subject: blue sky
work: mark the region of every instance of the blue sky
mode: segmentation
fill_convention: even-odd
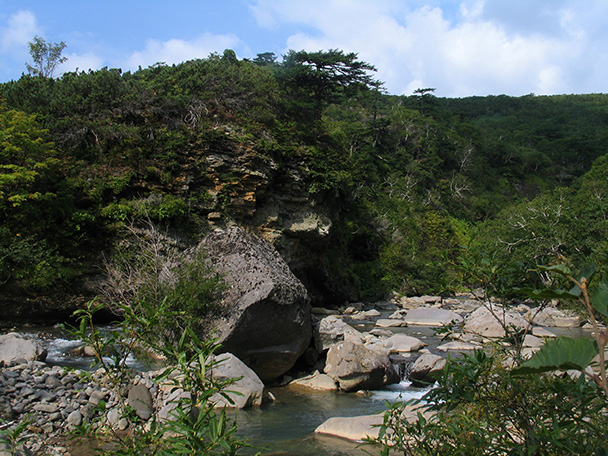
[[[475,95],[502,94],[515,95],[608,92],[608,0],[176,0],[172,2],[156,0],[0,0],[0,82],[19,78],[29,58],[27,43],[38,35],[50,42],[64,41],[68,45],[63,54],[69,58],[59,71],[98,69],[105,66],[133,70],[159,62],[176,63],[233,48],[239,58],[253,58],[259,53],[271,51],[280,56],[290,49],[315,51],[336,48],[359,54],[360,59],[375,65],[378,70],[376,77],[384,82],[388,93],[409,94],[418,87],[435,87],[437,96],[459,97]]]

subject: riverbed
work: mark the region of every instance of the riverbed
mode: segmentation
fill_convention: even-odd
[[[402,401],[422,396],[428,390],[414,388],[404,379],[401,383],[388,386],[381,390],[362,393],[322,392],[290,386],[268,388],[267,390],[277,399],[273,402],[267,401],[260,407],[246,409],[235,412],[240,436],[259,449],[265,449],[264,454],[274,455],[313,456],[354,456],[367,454],[364,449],[373,454],[375,449],[368,447],[362,448],[359,444],[342,439],[314,434],[314,430],[329,418],[336,417],[350,417],[384,412],[387,408],[387,402]],[[86,369],[90,367],[91,358],[76,357],[68,355],[71,350],[81,345],[80,341],[72,339],[66,331],[59,327],[28,327],[16,328],[19,332],[34,335],[40,338],[48,352],[47,364]],[[443,342],[432,327],[412,326],[403,328],[391,328],[396,333],[401,332],[419,338],[427,344],[426,348],[433,352],[438,352],[437,347]],[[143,362],[132,357],[128,359],[130,366],[138,370],[146,370],[150,367]],[[582,335],[585,330],[569,328],[554,332]],[[358,323],[353,322],[353,326],[362,331],[370,330],[372,325],[364,322]],[[412,362],[419,355],[415,354],[409,361],[406,354],[400,361],[405,364]],[[242,454],[255,454],[256,450],[246,450]]]
[[[315,456],[331,456],[362,455],[366,454],[358,443],[332,437],[314,434],[316,428],[331,417],[350,417],[384,412],[387,408],[386,403],[420,397],[427,390],[413,387],[405,380],[398,384],[391,385],[381,390],[355,393],[333,392],[321,392],[309,389],[286,386],[269,388],[265,390],[277,399],[273,402],[265,401],[261,407],[234,411],[238,425],[238,434],[258,449],[244,450],[242,454],[254,454],[260,449],[264,449],[264,454],[274,455]],[[70,351],[83,344],[78,340],[74,340],[63,328],[56,327],[34,327],[16,328],[19,332],[39,337],[48,353],[46,362],[51,365],[66,366],[85,370],[91,367],[92,359],[68,355]],[[409,328],[409,333],[414,333],[436,346],[438,339],[429,328]],[[145,370],[150,366],[130,356],[128,365],[138,370]],[[367,451],[373,450],[366,446]]]

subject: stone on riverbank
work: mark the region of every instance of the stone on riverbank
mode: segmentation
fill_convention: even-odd
[[[333,379],[329,375],[318,372],[320,371],[316,371],[311,375],[293,380],[289,385],[291,387],[298,387],[307,388],[319,391],[337,391],[338,387]]]
[[[222,299],[223,315],[210,322],[210,327],[217,328],[217,335],[223,351],[232,353],[253,369],[262,380],[272,380],[283,374],[292,367],[308,346],[312,335],[310,314],[309,295],[303,284],[297,279],[272,245],[266,241],[246,233],[238,227],[232,227],[226,230],[217,230],[205,237],[200,245],[207,253],[218,273],[222,274],[229,287]]]
[[[328,435],[354,441],[361,442],[368,438],[377,438],[379,434],[379,426],[383,424],[383,414],[370,415],[351,417],[336,417],[330,418],[315,429],[314,433]]]
[[[3,363],[8,365],[17,361],[22,361],[26,362],[31,361],[43,361],[46,357],[47,353],[36,339],[31,339],[16,333],[9,333],[4,335],[0,335],[0,364]]]
[[[403,334],[396,334],[384,340],[383,345],[392,353],[412,352],[417,351],[424,347],[425,344],[420,340],[414,337]]]
[[[408,325],[407,324],[404,320],[392,318],[388,318],[390,319],[378,319],[376,322],[376,326],[380,328],[401,327],[405,327]]]
[[[535,325],[547,327],[553,327],[572,328],[581,326],[581,321],[580,317],[564,310],[553,308],[555,307],[547,307],[540,310],[536,309],[532,309],[526,314],[526,318]]]
[[[463,318],[455,312],[447,310],[427,307],[419,307],[421,308],[412,309],[408,311],[403,319],[409,325],[433,326],[435,327],[446,326],[452,323],[456,324],[460,324],[463,322]]]
[[[263,395],[264,385],[254,371],[247,366],[235,356],[230,353],[225,353],[215,357],[216,364],[212,370],[212,377],[219,382],[238,378],[238,380],[228,386],[225,393],[231,400],[219,394],[214,395],[210,400],[216,403],[216,407],[242,408],[261,405]]]
[[[324,353],[333,345],[346,339],[345,336],[354,336],[360,338],[362,337],[361,333],[345,322],[340,317],[334,316],[328,316],[315,323],[313,330],[313,338],[315,347],[319,353]]]
[[[441,351],[457,351],[459,352],[464,351],[468,351],[477,349],[481,349],[482,347],[481,345],[464,341],[451,341],[438,346],[437,349]]]
[[[144,420],[148,420],[152,415],[154,411],[152,397],[150,391],[144,384],[136,384],[129,389],[127,399],[127,403],[135,412],[138,417]]]
[[[428,352],[418,358],[414,364],[409,374],[409,380],[412,381],[413,386],[420,387],[427,386],[434,383],[446,364],[446,360],[442,357]]]
[[[351,417],[331,417],[313,431],[317,434],[329,435],[357,442],[361,442],[368,438],[378,438],[380,427],[383,423],[384,418],[384,414],[376,414],[372,415],[367,415]],[[413,423],[417,421],[419,412],[429,419],[432,414],[420,406],[412,405],[404,408],[400,419]]]

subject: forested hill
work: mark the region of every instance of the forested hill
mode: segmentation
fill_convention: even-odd
[[[373,298],[393,289],[406,293],[441,292],[459,285],[464,262],[547,262],[558,256],[601,262],[606,248],[608,95],[436,98],[431,89],[400,97],[384,94],[369,65],[341,51],[311,53],[290,51],[280,63],[272,54],[260,54],[255,60],[238,60],[231,50],[221,54],[172,66],[160,64],[133,73],[112,69],[65,74],[57,79],[26,75],[0,86],[0,281],[2,302],[48,302],[71,307],[94,292],[90,282],[101,270],[103,255],[110,257],[124,225],[149,221],[163,228],[184,247],[194,244],[210,229],[236,223],[273,242],[319,302],[341,304],[344,299]]]

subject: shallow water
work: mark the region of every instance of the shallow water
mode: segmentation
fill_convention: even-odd
[[[379,391],[373,391],[367,394],[319,392],[291,387],[276,388],[268,390],[278,399],[275,403],[266,405],[259,408],[238,411],[237,420],[240,435],[254,445],[268,448],[267,454],[307,456],[320,455],[366,455],[357,443],[327,436],[314,435],[314,430],[331,417],[348,417],[381,413],[387,409],[386,401],[406,400],[423,395],[427,390],[410,387],[410,382],[403,382]]]
[[[265,403],[262,407],[240,410],[236,414],[239,435],[256,447],[265,449],[264,454],[278,456],[355,456],[376,453],[375,449],[342,439],[314,434],[316,428],[331,417],[348,417],[381,413],[387,409],[387,402],[402,401],[422,396],[428,390],[411,387],[409,382],[405,381],[395,385],[391,385],[381,390],[364,394],[354,393],[331,393],[291,387],[272,388],[268,390],[277,398],[275,403]],[[73,340],[67,331],[59,327],[29,327],[18,329],[18,332],[39,337],[48,352],[46,363],[85,369],[91,369],[91,358],[80,358],[67,355],[70,351],[82,345],[81,341]],[[429,351],[438,352],[436,348],[442,341],[432,328],[411,326],[406,328],[390,328],[394,332],[401,332],[417,337],[425,342]],[[559,335],[579,336],[588,335],[588,330],[550,328]],[[127,364],[136,369],[147,370],[146,364],[130,356]],[[371,329],[371,325],[356,324],[352,325],[363,331]],[[257,450],[245,450],[242,454],[255,454]],[[403,362],[407,362],[407,353]],[[103,330],[111,330],[108,326]]]

